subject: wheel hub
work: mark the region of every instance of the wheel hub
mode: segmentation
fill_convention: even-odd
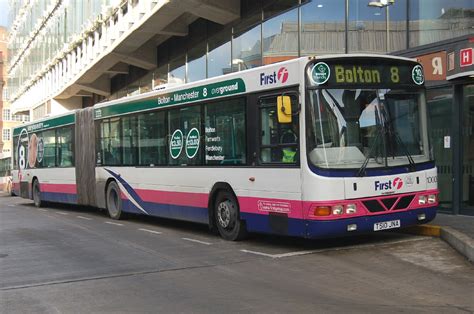
[[[232,213],[232,206],[229,201],[226,201],[219,204],[217,212],[217,216],[219,224],[224,228],[228,228],[231,223],[232,219],[231,217]]]

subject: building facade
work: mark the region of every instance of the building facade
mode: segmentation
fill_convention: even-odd
[[[472,144],[474,109],[472,103],[472,66],[468,64],[474,33],[474,0],[178,0],[134,0],[122,1],[104,0],[86,1],[35,0],[31,1],[12,1],[12,27],[9,45],[11,57],[8,64],[9,92],[13,112],[30,113],[33,119],[95,104],[107,99],[114,99],[148,91],[162,84],[180,84],[307,55],[362,53],[394,54],[420,58],[426,69],[430,63],[436,70],[428,83],[428,99],[433,122],[431,132],[435,155],[438,161],[442,205],[445,210],[454,213],[474,213],[474,190]],[[468,55],[462,67],[458,59],[461,52]],[[449,128],[442,121],[449,112],[451,124]]]
[[[8,55],[7,45],[8,37],[8,30],[4,27],[0,27],[0,92],[2,96],[0,100],[0,128],[1,132],[0,139],[0,159],[11,157],[12,153],[11,144],[12,146],[12,138],[11,129],[15,126],[25,121],[29,121],[29,116],[21,114],[13,114],[8,101],[7,73]]]

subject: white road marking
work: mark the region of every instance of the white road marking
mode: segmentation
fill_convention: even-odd
[[[47,210],[42,208],[36,208],[40,211],[47,212]]]
[[[108,224],[120,226],[123,226],[123,224],[112,222],[107,221],[104,223]]]
[[[68,213],[56,211],[57,214],[66,215],[68,215]]]
[[[260,252],[248,250],[242,249],[244,250],[240,250],[241,252],[253,254],[267,257],[273,258],[276,256],[273,254],[271,254]]]
[[[15,207],[17,206],[13,204],[11,204],[7,206],[11,207]]]
[[[194,239],[188,238],[181,238],[184,240],[188,241],[202,244],[207,245],[212,245],[212,243],[202,241]]]
[[[242,252],[257,255],[273,258],[275,259],[282,258],[297,256],[319,253],[331,251],[340,251],[358,249],[371,248],[379,246],[397,244],[411,242],[423,241],[428,238],[416,238],[414,239],[406,239],[394,241],[390,241],[372,244],[352,245],[344,247],[339,247],[322,249],[314,250],[300,251],[292,252],[277,254],[272,254],[255,251],[249,250],[239,250]]]
[[[141,228],[138,229],[138,230],[151,233],[156,234],[162,234],[162,232],[160,232],[152,230]]]
[[[78,216],[76,217],[81,219],[88,220],[92,220],[92,218],[90,218],[82,216]]]

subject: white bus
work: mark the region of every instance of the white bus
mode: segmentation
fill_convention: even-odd
[[[430,146],[422,66],[413,60],[396,57],[368,55],[341,55],[301,58],[112,101],[56,117],[24,125],[14,130],[15,158],[13,176],[15,193],[34,200],[36,207],[47,201],[90,205],[107,210],[112,219],[122,219],[126,213],[132,213],[205,223],[227,240],[242,239],[247,232],[273,233],[310,238],[332,237],[399,228],[429,222],[435,217],[438,202],[437,173]]]

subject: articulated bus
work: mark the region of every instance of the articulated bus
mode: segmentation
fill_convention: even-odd
[[[91,205],[106,210],[112,219],[120,219],[131,213],[204,223],[228,240],[242,239],[247,232],[270,233],[310,238],[334,237],[406,227],[431,221],[435,216],[438,203],[437,175],[429,140],[423,69],[415,60],[397,57],[368,55],[305,57],[187,84],[171,86],[35,122],[14,129],[15,156],[13,176],[15,193],[33,200],[36,206],[51,202]]]

